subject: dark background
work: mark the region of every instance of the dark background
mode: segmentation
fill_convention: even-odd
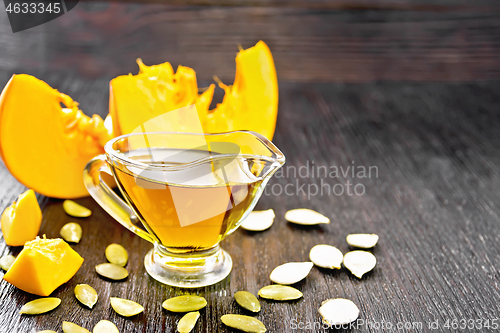
[[[360,281],[344,270],[330,272],[315,267],[305,281],[296,285],[305,295],[298,302],[280,303],[262,301],[262,311],[256,316],[273,332],[313,332],[313,329],[291,329],[291,320],[312,324],[321,321],[317,310],[324,299],[339,297],[352,299],[361,310],[360,318],[372,323],[415,324],[412,328],[383,330],[364,326],[352,332],[433,332],[427,325],[438,320],[440,331],[496,331],[474,325],[472,329],[461,330],[443,327],[461,321],[500,322],[500,228],[499,189],[500,59],[500,3],[490,0],[282,1],[205,1],[178,1],[171,5],[156,3],[80,2],[72,11],[51,22],[13,35],[6,15],[0,7],[0,82],[3,86],[13,73],[30,73],[76,99],[85,113],[107,115],[109,80],[118,75],[137,72],[135,59],[140,56],[147,65],[167,61],[195,68],[201,86],[211,83],[213,74],[230,84],[234,77],[234,58],[239,43],[246,49],[262,38],[273,51],[280,85],[280,102],[277,129],[273,142],[287,155],[287,166],[299,167],[313,162],[317,165],[345,167],[350,165],[378,167],[378,177],[367,179],[324,179],[332,184],[361,183],[367,188],[364,196],[302,195],[263,196],[256,209],[274,208],[277,217],[271,230],[261,233],[237,231],[221,244],[232,256],[235,264],[229,278],[214,286],[190,291],[206,296],[208,303],[194,332],[231,332],[218,319],[225,313],[246,313],[233,302],[232,295],[239,290],[257,291],[269,283],[270,270],[287,261],[307,261],[310,247],[320,243],[332,244],[347,253],[346,234],[354,232],[375,232],[381,239],[374,251],[379,264]],[[161,285],[148,276],[141,261],[151,246],[115,223],[90,197],[77,201],[93,209],[93,217],[79,221],[85,233],[81,243],[73,246],[86,260],[75,277],[52,294],[63,299],[63,304],[50,314],[32,317],[18,315],[21,305],[35,297],[18,290],[4,281],[0,282],[0,332],[35,332],[46,328],[61,332],[62,320],[72,321],[90,330],[101,318],[114,321],[122,332],[172,332],[180,316],[161,310],[161,301],[186,291]],[[130,251],[129,278],[124,282],[111,283],[98,277],[93,266],[104,261],[104,249],[111,241],[123,244]],[[62,201],[38,197],[45,216],[40,233],[57,238],[61,226],[75,220],[63,214]],[[295,227],[283,219],[286,210],[300,207],[312,208],[330,217],[333,223],[316,227]],[[142,315],[128,319],[121,318],[109,308],[109,295],[139,301],[146,309]],[[0,167],[0,209],[7,207],[25,188]],[[80,306],[71,292],[77,283],[91,283],[101,297],[93,311]],[[288,177],[273,179],[270,184],[319,184],[320,178],[297,179]],[[21,248],[10,248],[0,241],[0,254],[18,253]]]

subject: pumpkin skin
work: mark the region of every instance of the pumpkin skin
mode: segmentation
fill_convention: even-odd
[[[15,178],[24,185],[45,196],[57,198],[76,198],[89,195],[83,183],[82,175],[84,167],[91,158],[104,152],[103,145],[112,137],[112,133],[104,125],[102,118],[96,114],[91,118],[83,114],[78,108],[78,103],[74,101],[68,96],[57,91],[44,82],[30,75],[13,75],[0,95],[0,156],[8,169]],[[67,107],[62,109],[61,103]]]

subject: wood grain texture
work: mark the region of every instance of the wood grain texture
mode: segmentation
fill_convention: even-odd
[[[143,266],[143,258],[151,245],[130,233],[111,218],[89,197],[77,201],[93,210],[92,217],[78,221],[83,227],[82,242],[71,246],[85,258],[84,264],[74,278],[52,294],[63,299],[63,305],[47,315],[31,317],[17,314],[22,304],[37,297],[18,290],[4,281],[0,282],[0,332],[35,332],[42,329],[61,330],[62,320],[69,320],[90,329],[101,319],[108,319],[116,323],[121,332],[172,332],[181,315],[168,313],[160,307],[166,298],[188,292],[204,295],[208,301],[194,332],[231,332],[220,321],[220,315],[228,313],[246,314],[233,300],[232,295],[239,289],[257,293],[258,289],[270,283],[269,274],[274,267],[288,261],[305,261],[312,246],[322,243],[335,245],[344,252],[349,251],[344,236],[354,232],[373,232],[380,235],[379,245],[373,250],[379,262],[374,270],[360,281],[343,269],[339,271],[314,268],[306,280],[295,285],[304,293],[304,298],[294,302],[279,303],[262,300],[262,311],[255,316],[264,322],[270,332],[327,332],[323,329],[293,329],[294,322],[320,326],[320,317],[317,310],[323,300],[336,297],[352,299],[361,309],[360,318],[373,323],[422,323],[423,328],[414,327],[407,332],[432,332],[426,326],[437,319],[442,326],[449,319],[497,319],[500,312],[499,240],[499,171],[499,83],[451,84],[384,83],[368,84],[310,84],[281,82],[280,87],[281,103],[275,142],[287,157],[287,173],[277,174],[256,209],[274,208],[277,216],[275,223],[267,232],[255,233],[238,230],[221,244],[233,256],[234,266],[230,277],[215,286],[188,291],[161,285],[148,276]],[[90,110],[103,110],[106,106],[106,80],[37,74],[57,88],[75,97]],[[125,282],[110,282],[102,279],[94,272],[94,265],[105,261],[104,249],[112,241],[124,245],[130,252],[129,277]],[[63,224],[76,220],[64,214],[61,201],[39,197],[44,217],[40,233],[56,238]],[[283,217],[286,210],[300,207],[312,208],[330,217],[333,223],[316,227],[297,227],[286,222]],[[316,166],[338,167],[361,166],[378,168],[378,177],[362,178],[349,175],[331,178],[311,177],[312,163]],[[307,188],[323,181],[331,185],[364,184],[365,195],[307,195]],[[143,304],[145,312],[128,320],[116,315],[109,306],[109,296],[128,298]],[[24,189],[5,170],[1,168],[0,209],[4,208]],[[100,299],[92,311],[81,306],[73,296],[73,287],[79,283],[88,283],[98,291]],[[293,169],[309,165],[309,177],[293,177]],[[19,248],[8,248],[0,239],[0,254],[18,254]],[[272,195],[287,184],[292,195]],[[352,332],[380,332],[372,327],[362,326]],[[303,184],[305,193],[297,189]],[[2,83],[8,78],[3,74]]]
[[[180,64],[195,68],[201,81],[209,81],[214,74],[230,84],[234,78],[234,58],[239,44],[246,48],[252,46],[259,40],[264,40],[271,47],[280,79],[307,82],[362,82],[382,80],[447,81],[493,80],[500,78],[500,6],[493,4],[486,9],[474,1],[467,10],[440,10],[436,9],[414,10],[409,8],[384,10],[378,9],[322,10],[303,8],[224,6],[182,6],[151,4],[93,3],[81,2],[72,11],[58,19],[33,29],[14,34],[10,33],[6,15],[0,16],[0,28],[7,33],[0,35],[0,68],[22,72],[44,68],[48,71],[68,71],[84,77],[105,77],[110,79],[118,75],[137,72],[136,58],[141,57],[148,65],[169,61],[176,67]],[[30,54],[22,58],[18,54]]]

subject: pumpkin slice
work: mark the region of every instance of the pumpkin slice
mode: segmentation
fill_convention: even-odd
[[[160,129],[174,131],[196,131],[200,129],[207,133],[217,133],[238,130],[252,130],[272,139],[274,133],[278,106],[278,86],[276,72],[271,52],[265,42],[259,41],[255,46],[239,52],[236,57],[236,74],[233,86],[228,86],[219,81],[219,86],[225,90],[224,100],[213,110],[208,110],[214,94],[215,85],[210,85],[202,94],[198,94],[198,90],[195,71],[189,67],[179,66],[175,74],[169,62],[152,66],[146,66],[138,59],[140,70],[138,75],[124,75],[113,79],[110,84],[110,117],[106,120],[112,122],[115,135],[126,134],[140,130],[149,132],[150,128],[143,128],[145,123],[154,118],[157,125],[154,130]],[[162,118],[155,118],[187,106],[195,104],[198,116],[195,120],[190,114],[181,112],[173,116]]]
[[[259,41],[255,46],[239,52],[236,57],[236,73],[233,86],[228,86],[219,81],[219,86],[225,90],[224,100],[216,108],[208,113],[204,128],[208,133],[214,133],[238,130],[249,130],[257,132],[271,140],[274,134],[278,108],[278,87],[276,71],[271,52],[266,43]]]
[[[34,191],[30,189],[21,194],[15,202],[4,210],[1,219],[1,228],[6,244],[10,246],[22,246],[28,241],[35,239],[39,231],[42,219],[42,213],[35,195]]]
[[[5,280],[18,288],[27,292],[42,296],[48,296],[58,287],[73,277],[81,266],[83,262],[83,258],[61,239],[42,239],[38,237],[36,239],[26,243],[24,247],[8,271],[3,275]]]
[[[104,125],[102,118],[95,114],[91,119],[78,110],[78,103],[74,101],[68,96],[57,91],[44,82],[30,75],[13,75],[5,87],[0,97],[0,155],[8,169],[15,178],[27,187],[46,196],[58,198],[76,198],[89,195],[83,183],[82,173],[85,165],[93,157],[103,152],[103,146],[113,135]],[[62,109],[61,103],[67,107]]]

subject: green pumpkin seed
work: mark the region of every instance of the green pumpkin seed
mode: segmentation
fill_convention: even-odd
[[[376,257],[372,253],[365,251],[358,250],[349,252],[344,255],[343,263],[346,268],[354,275],[360,279],[361,279],[364,274],[370,271],[375,267],[376,263]]]
[[[7,255],[0,258],[0,266],[3,270],[7,271],[12,265],[14,262],[16,258],[12,255]]]
[[[167,310],[173,312],[187,312],[196,311],[201,309],[205,307],[207,303],[206,299],[200,296],[192,295],[182,295],[184,296],[179,296],[168,299],[163,302],[162,307]]]
[[[120,266],[110,263],[104,263],[96,266],[96,272],[100,275],[107,278],[114,280],[120,280],[125,279],[128,275],[128,270]]]
[[[82,237],[82,227],[77,223],[72,222],[66,224],[62,227],[60,231],[60,235],[64,240],[68,242],[79,243]]]
[[[110,302],[111,306],[119,315],[127,317],[133,316],[138,314],[144,311],[144,307],[141,305],[133,301],[125,299],[113,297],[110,297]]]
[[[118,244],[111,244],[106,248],[105,252],[105,256],[109,262],[123,267],[127,264],[128,258],[128,253],[124,247]]]
[[[246,332],[253,333],[261,333],[266,332],[266,328],[262,322],[255,318],[249,316],[233,314],[226,314],[221,317],[222,322],[226,325],[233,328]]]
[[[178,332],[181,333],[189,333],[193,329],[196,324],[197,321],[200,316],[200,313],[196,311],[197,312],[190,312],[183,316],[179,321],[177,327]]]
[[[63,203],[63,208],[66,213],[71,216],[76,217],[85,218],[83,217],[88,217],[93,213],[87,208],[82,206],[71,200],[65,200]]]
[[[119,333],[119,331],[115,324],[107,320],[100,320],[93,329],[93,333]]]
[[[20,314],[28,314],[32,315],[45,313],[50,311],[56,308],[60,305],[61,301],[59,298],[48,297],[46,298],[42,298],[31,301],[25,304],[20,310]]]
[[[91,332],[86,329],[81,327],[71,322],[63,321],[62,328],[63,332],[66,333],[89,333]]]
[[[75,287],[74,291],[75,297],[83,304],[90,308],[92,308],[96,303],[98,299],[98,295],[96,291],[90,286],[86,284],[79,284]]]
[[[295,300],[300,298],[304,295],[300,291],[292,287],[288,286],[279,285],[271,285],[263,287],[259,290],[258,295],[263,298],[268,299],[280,301]]]
[[[250,311],[255,312],[259,312],[261,308],[260,304],[258,300],[252,293],[245,291],[239,291],[235,293],[234,297],[237,303],[244,308]]]

